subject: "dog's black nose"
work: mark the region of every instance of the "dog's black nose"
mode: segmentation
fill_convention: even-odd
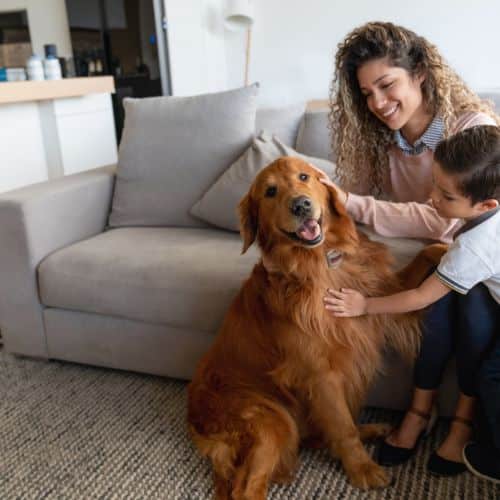
[[[305,216],[310,214],[312,206],[311,200],[305,196],[299,196],[299,197],[292,199],[291,206],[291,212],[296,216]]]

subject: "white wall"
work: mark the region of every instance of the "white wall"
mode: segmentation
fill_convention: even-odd
[[[259,81],[261,85],[260,105],[280,105],[309,99],[326,97],[333,69],[333,59],[336,46],[351,29],[369,20],[393,21],[416,31],[437,45],[445,57],[472,87],[477,90],[500,88],[500,65],[498,33],[500,25],[500,0],[420,0],[412,4],[396,0],[351,0],[339,2],[332,0],[254,0],[256,9],[256,22],[253,29],[250,71],[250,81]],[[222,90],[243,85],[244,66],[245,32],[233,33],[223,29],[223,15],[227,0],[165,0],[173,95],[189,95]],[[71,57],[71,44],[64,0],[0,0],[0,11],[27,9],[34,51],[42,55],[44,43],[56,43],[60,56]]]
[[[223,90],[227,87],[227,80],[224,39],[221,10],[222,6],[222,0],[164,0],[167,23],[167,35],[169,47],[172,88],[173,95],[192,95]]]
[[[58,52],[58,56],[63,57],[72,57],[72,53],[70,36],[66,10],[65,0],[0,0],[0,12],[4,11],[27,10],[28,20],[32,47],[34,52],[42,57],[44,56],[44,44],[53,43],[57,45]]]
[[[411,29],[424,36],[439,47],[442,54],[471,87],[477,90],[500,88],[500,44],[499,40],[500,22],[500,0],[420,0],[413,3],[395,0],[255,0],[256,19],[252,35],[252,47],[250,71],[250,81],[261,82],[260,105],[280,105],[315,98],[326,98],[333,70],[334,54],[337,45],[351,29],[370,20],[391,21]],[[244,70],[244,33],[234,34],[226,31],[224,35],[226,43],[227,86],[231,88],[242,85]]]

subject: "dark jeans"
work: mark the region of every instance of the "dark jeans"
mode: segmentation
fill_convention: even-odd
[[[432,390],[437,388],[441,381],[443,370],[454,352],[456,356],[458,383],[461,392],[470,397],[477,395],[477,375],[482,360],[486,352],[492,345],[499,327],[498,322],[498,314],[499,306],[484,285],[480,284],[470,290],[466,296],[452,291],[431,306],[425,317],[421,350],[415,366],[415,384],[417,388]]]
[[[481,443],[495,447],[500,457],[500,335],[499,335],[493,348],[488,354],[481,365],[478,375],[479,410],[478,433],[478,439]],[[497,326],[500,331],[500,324]]]

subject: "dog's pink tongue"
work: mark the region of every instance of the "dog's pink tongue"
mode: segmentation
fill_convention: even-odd
[[[320,227],[317,221],[313,219],[308,219],[297,231],[297,235],[302,239],[310,241],[315,239],[319,236],[320,232]]]

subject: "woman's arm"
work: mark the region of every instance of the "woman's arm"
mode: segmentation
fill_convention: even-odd
[[[445,285],[433,274],[432,274],[417,288],[388,296],[380,297],[366,298],[356,290],[344,289],[337,291],[329,289],[328,294],[325,298],[325,308],[333,313],[334,316],[346,317],[359,316],[365,314],[392,313],[402,313],[422,309],[438,300],[452,290]]]
[[[336,190],[339,200],[344,204],[350,216],[357,222],[372,226],[375,232],[383,236],[394,237],[422,238],[440,241],[446,243],[451,243],[453,234],[461,225],[460,219],[447,219],[438,215],[434,207],[429,203],[424,204],[415,202],[400,203],[377,200],[371,196],[362,196],[345,192],[321,171],[315,167],[311,165],[324,175],[320,181]]]
[[[447,243],[452,242],[452,236],[462,223],[459,219],[449,219],[441,217],[430,203],[405,202],[401,203],[377,200],[371,196],[362,196],[349,193],[346,204],[347,211],[355,221],[372,226],[376,233],[384,236],[395,237],[405,237],[430,239]]]

